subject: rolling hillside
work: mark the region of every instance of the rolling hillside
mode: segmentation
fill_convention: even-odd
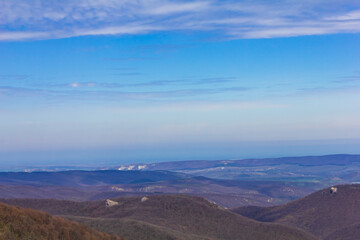
[[[9,203],[20,206],[33,208],[45,211],[55,215],[59,215],[87,224],[95,229],[112,233],[116,233],[129,239],[139,239],[140,236],[154,236],[147,239],[166,239],[165,236],[173,237],[169,239],[245,239],[292,240],[317,239],[311,235],[295,228],[283,226],[277,224],[257,222],[241,216],[199,197],[193,197],[182,195],[167,195],[157,196],[120,198],[112,199],[114,206],[106,206],[106,201],[84,202],[77,202],[53,200],[26,200],[22,199],[14,200],[5,200]]]
[[[259,221],[279,223],[284,225],[298,227],[304,230],[324,239],[344,239],[348,239],[352,236],[352,239],[360,239],[359,222],[360,224],[360,185],[340,185],[333,188],[329,188],[318,191],[303,198],[293,201],[281,206],[265,208],[257,207],[246,207],[235,209],[233,211],[245,216],[250,217]],[[346,234],[349,238],[345,238]]]
[[[0,204],[0,239],[5,240],[54,240],[58,239],[67,240],[121,240],[122,238],[113,236],[93,230],[81,224],[58,217],[53,217],[49,214],[30,209],[25,209],[18,207],[11,206],[1,203]]]

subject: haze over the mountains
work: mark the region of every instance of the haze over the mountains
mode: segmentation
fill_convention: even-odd
[[[120,196],[133,196],[167,194],[186,194],[196,196],[201,196],[222,206],[230,208],[249,205],[270,206],[284,203],[304,196],[316,190],[333,185],[359,182],[360,162],[360,155],[343,155],[336,155],[258,159],[215,161],[190,161],[124,165],[105,170],[84,171],[80,170],[43,172],[39,171],[11,172],[0,172],[0,198],[51,198],[82,201],[89,200],[95,200]]]

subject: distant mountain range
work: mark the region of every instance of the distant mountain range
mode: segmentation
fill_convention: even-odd
[[[220,179],[264,180],[279,181],[299,181],[304,181],[317,182],[321,181],[330,182],[333,184],[338,184],[344,182],[348,183],[360,181],[360,155],[355,155],[340,154],[336,155],[316,156],[292,157],[257,159],[233,160],[211,161],[192,161],[166,162],[147,164],[135,164],[120,166],[115,169],[124,171],[135,170],[163,170],[177,172],[198,176]]]
[[[279,205],[304,196],[316,190],[338,184],[344,184],[360,182],[360,155],[330,155],[326,156],[293,157],[283,158],[220,161],[194,161],[172,162],[121,166],[110,170],[82,171],[81,170],[40,172],[0,172],[0,198],[51,198],[76,201],[95,200],[125,196],[135,196],[167,194],[186,194],[194,196],[201,196],[224,207],[231,208],[250,205],[263,206]]]
[[[259,181],[230,180],[214,179],[203,177],[195,177],[187,174],[167,171],[125,171],[110,170],[106,171],[78,171],[15,173],[14,172],[0,173],[0,198],[50,198],[81,201],[90,200],[96,200],[121,196],[135,196],[159,194],[178,194],[178,193],[204,197],[221,205],[229,208],[247,205],[269,206],[286,202],[301,197],[311,192],[320,187],[316,184],[303,182]]]
[[[307,166],[328,165],[347,165],[359,162],[360,160],[360,155],[342,154],[337,154],[335,155],[313,156],[290,157],[272,158],[254,159],[232,160],[205,160],[183,161],[163,162],[147,164],[134,164],[126,165],[118,167],[118,170],[168,170],[170,171],[179,170],[202,169],[218,167],[245,167],[252,166],[273,165],[278,165],[287,164]]]
[[[186,177],[186,174],[166,171],[147,171],[143,172],[129,171],[121,172],[116,170],[98,171],[84,171],[76,170],[74,171],[48,172],[0,172],[0,183],[16,185],[47,186],[79,187],[86,186],[97,186],[113,184],[129,184],[161,181],[182,178]]]

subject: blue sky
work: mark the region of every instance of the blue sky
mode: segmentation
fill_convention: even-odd
[[[358,153],[360,141],[360,44],[360,3],[356,1],[289,1],[198,1],[172,1],[166,0],[138,1],[92,0],[66,1],[14,1],[0,0],[0,160],[4,167],[36,164],[81,164],[104,165],[137,162],[196,159],[218,159],[340,153]]]

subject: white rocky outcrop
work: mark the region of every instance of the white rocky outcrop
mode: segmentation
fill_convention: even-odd
[[[115,201],[108,199],[106,199],[105,204],[106,207],[112,207],[118,205],[119,203]]]
[[[145,202],[146,201],[150,199],[147,197],[142,197],[141,200],[141,202]]]
[[[125,189],[120,187],[114,186],[112,186],[111,189],[112,191],[116,191],[120,192],[125,191]]]
[[[337,187],[331,187],[330,189],[330,193],[337,193],[338,190]]]

